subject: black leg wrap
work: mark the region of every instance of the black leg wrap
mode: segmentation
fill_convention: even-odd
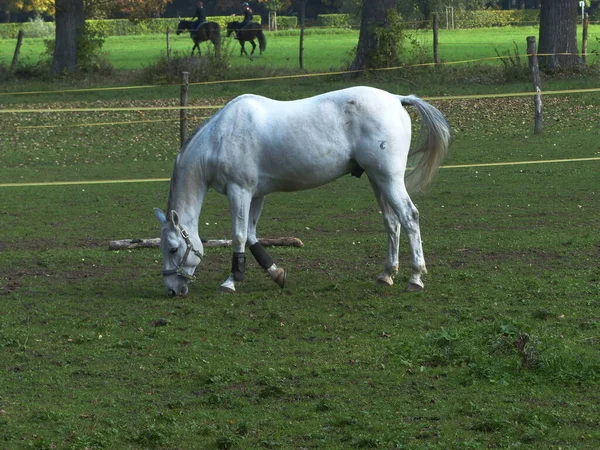
[[[234,252],[232,259],[232,270],[233,276],[235,281],[245,281],[246,264],[246,260],[245,253],[241,252]]]
[[[259,264],[265,270],[269,268],[274,264],[273,260],[269,254],[265,250],[261,244],[258,242],[249,247],[251,252],[256,260]]]

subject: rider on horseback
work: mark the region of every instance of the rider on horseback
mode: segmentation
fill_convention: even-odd
[[[198,1],[196,11],[194,15],[193,17],[192,15],[192,20],[197,17],[198,18],[192,25],[192,30],[196,32],[199,30],[202,25],[202,24],[206,23],[206,14],[205,16],[203,1]]]
[[[247,2],[243,3],[242,7],[244,11],[244,18],[240,25],[240,29],[243,28],[252,22],[253,16],[253,12]]]
[[[239,41],[240,33],[241,29],[245,27],[251,23],[253,19],[253,12],[249,5],[249,3],[245,2],[242,4],[242,8],[244,12],[244,19],[239,25],[236,31],[235,30],[236,37]],[[232,16],[236,16],[235,12]]]

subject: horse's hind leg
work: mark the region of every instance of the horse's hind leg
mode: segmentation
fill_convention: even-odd
[[[383,214],[384,224],[388,237],[388,246],[387,257],[383,272],[377,278],[377,283],[382,285],[391,286],[394,282],[394,278],[398,271],[399,261],[398,255],[399,253],[399,239],[401,227],[398,217],[387,202],[376,184],[370,181],[376,198]]]
[[[236,185],[229,185],[227,188],[227,194],[231,219],[233,256],[232,257],[232,269],[230,274],[226,281],[221,284],[220,291],[222,292],[231,293],[235,292],[235,281],[243,281],[245,278],[245,267],[246,263],[245,252],[245,248],[247,237],[248,222],[250,206],[252,198],[250,193]]]
[[[245,49],[245,43],[244,41],[240,41],[241,48],[240,52],[240,56],[243,56],[245,53],[247,56],[247,53]]]
[[[270,255],[266,251],[258,241],[256,234],[257,225],[261,215],[264,202],[264,197],[253,198],[250,207],[250,216],[248,224],[247,243],[251,252],[261,267],[268,272],[271,278],[282,288],[284,287],[286,279],[286,273],[284,269],[277,267]]]
[[[256,44],[255,44],[254,40],[250,40],[249,42],[250,42],[252,46],[252,50],[250,55],[251,57],[254,53],[256,48]]]
[[[407,289],[409,291],[420,291],[425,287],[420,277],[427,272],[423,253],[419,222],[419,214],[417,209],[410,198],[406,190],[403,179],[395,179],[391,177],[384,182],[378,182],[377,185],[382,194],[384,199],[395,213],[407,236],[411,253],[411,258],[412,274],[409,279]]]

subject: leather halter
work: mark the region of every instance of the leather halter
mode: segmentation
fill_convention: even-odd
[[[186,251],[181,262],[177,268],[169,270],[163,270],[162,273],[163,277],[165,277],[173,275],[177,275],[186,279],[191,282],[195,281],[196,277],[185,272],[184,266],[191,251],[201,260],[202,258],[202,253],[194,248],[191,242],[188,232],[180,225],[178,226],[180,233],[186,244]]]

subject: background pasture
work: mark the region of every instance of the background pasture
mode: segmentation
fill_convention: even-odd
[[[538,36],[538,28],[531,26],[507,27],[452,30],[440,29],[439,46],[440,58],[446,62],[504,56],[515,56],[515,52],[524,57],[523,63],[526,64],[526,38],[531,35]],[[348,62],[357,42],[359,31],[334,29],[307,29],[305,37],[304,67],[308,70],[337,70]],[[166,54],[166,35],[138,35],[136,36],[111,36],[106,38],[104,49],[110,62],[116,69],[139,69],[153,64],[155,60]],[[299,32],[292,30],[277,32],[267,32],[267,50],[262,56],[256,55],[252,59],[239,57],[239,46],[232,38],[226,39],[223,31],[223,38],[230,43],[227,48],[232,52],[231,64],[235,66],[264,65],[281,68],[298,68],[298,54]],[[407,30],[406,57],[407,61],[422,62],[432,60],[432,43],[433,39],[431,30]],[[38,62],[44,52],[43,38],[26,38],[21,51],[21,60],[30,64]],[[600,25],[594,24],[589,27],[588,50],[591,62],[595,61],[600,47]],[[174,53],[185,54],[191,52],[192,42],[187,33],[177,36],[171,32],[171,48]],[[0,39],[0,61],[7,65],[11,62],[16,42],[16,39]],[[204,42],[201,46],[203,54],[212,51],[212,45]],[[581,29],[578,33],[578,39],[581,40]]]
[[[454,99],[432,101],[449,119],[455,138],[446,167],[442,169],[429,192],[414,198],[420,211],[425,254],[430,272],[424,293],[402,293],[408,271],[405,239],[401,242],[403,258],[396,287],[382,290],[372,283],[381,268],[385,247],[382,219],[366,179],[348,176],[315,191],[272,195],[267,201],[260,229],[264,237],[292,235],[305,241],[302,249],[275,248],[270,252],[289,271],[287,286],[282,292],[250,261],[248,277],[233,297],[216,294],[230,267],[230,249],[209,249],[188,298],[170,299],[163,294],[159,250],[107,251],[109,239],[156,236],[159,230],[151,208],[166,206],[168,182],[0,187],[0,371],[0,446],[8,448],[208,448],[336,448],[562,448],[595,449],[599,447],[600,303],[598,161],[515,165],[510,162],[600,157],[599,93],[545,96],[545,134],[533,136],[532,98]],[[1,113],[0,118],[0,183],[168,178],[178,146],[176,111],[104,111],[84,113]],[[356,80],[332,77],[191,88],[193,105],[218,105],[244,90],[288,99],[356,84],[369,84],[400,93],[417,91],[420,96],[477,93],[491,88],[473,83],[464,86],[465,72],[455,84],[429,84],[430,70],[366,77]],[[178,104],[178,88],[165,86],[154,89],[0,97],[0,108],[160,107]],[[200,234],[208,238],[227,238],[230,226],[224,198],[212,192],[203,210]],[[560,87],[593,85],[595,80],[561,81]],[[198,125],[210,111],[195,110],[191,121]],[[529,89],[525,84],[494,87],[508,92]],[[20,84],[21,91],[38,89],[32,84]]]

